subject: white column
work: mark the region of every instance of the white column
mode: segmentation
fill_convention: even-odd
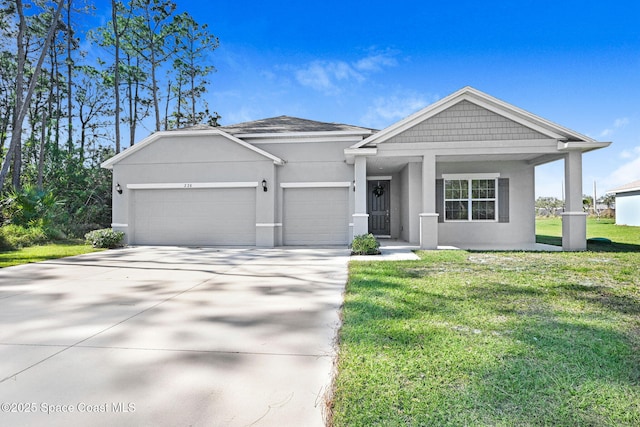
[[[435,211],[436,201],[435,202],[436,168],[436,164],[435,155],[426,153],[423,157],[422,170],[422,212],[420,215],[420,249],[437,249],[438,243],[438,215]]]
[[[570,251],[579,251],[586,250],[586,219],[587,215],[583,210],[582,195],[582,153],[579,151],[571,151],[566,154],[564,161],[565,171],[565,211],[562,216],[562,238],[563,250]]]
[[[366,194],[367,190],[366,169],[366,156],[356,156],[354,164],[355,198],[354,204],[355,206],[355,211],[353,215],[353,236],[356,236],[368,233],[368,220]]]

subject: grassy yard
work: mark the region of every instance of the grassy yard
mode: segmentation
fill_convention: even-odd
[[[395,262],[352,262],[343,315],[344,323],[340,333],[340,348],[332,411],[335,426],[639,426],[640,421],[640,252],[631,251],[640,241],[624,232],[621,252],[618,247],[610,251],[571,253],[468,252],[464,251],[418,252],[422,260]],[[590,233],[604,237],[615,237],[595,228],[590,220]]]
[[[29,263],[38,262],[46,260],[60,258],[103,250],[93,248],[89,245],[83,243],[73,242],[66,243],[59,243],[35,246],[25,248],[13,251],[0,252],[0,268]]]
[[[640,227],[622,226],[615,225],[615,220],[611,219],[604,219],[598,220],[594,218],[587,218],[587,238],[605,237],[613,241],[612,245],[599,243],[588,243],[588,249],[592,251],[640,251]],[[537,219],[536,226],[537,242],[551,244],[561,246],[562,227],[560,218]]]

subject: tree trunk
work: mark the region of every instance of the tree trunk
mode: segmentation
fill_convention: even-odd
[[[50,27],[37,63],[33,71],[27,93],[22,98],[22,91],[19,85],[23,84],[25,62],[26,54],[23,49],[23,39],[26,25],[24,19],[22,0],[16,0],[16,6],[19,16],[19,28],[17,45],[18,49],[18,68],[16,82],[16,90],[20,92],[20,96],[16,95],[16,110],[12,132],[11,144],[0,170],[0,189],[2,189],[15,151],[20,147],[22,126],[30,101],[35,89],[44,60],[53,39],[64,1],[65,0],[58,0],[56,12],[51,22]]]
[[[45,153],[46,141],[46,132],[48,127],[46,121],[47,123],[47,109],[43,107],[42,118],[41,130],[40,143],[40,148],[38,162],[37,187],[39,190],[43,190],[43,174]]]
[[[156,69],[157,66],[155,62],[155,54],[153,48],[151,50],[151,67],[152,87],[152,91],[154,107],[156,124],[155,129],[156,131],[160,131],[161,124],[159,107],[158,92],[159,89],[157,84]]]
[[[113,29],[115,40],[114,39],[115,55],[114,78],[115,117],[115,150],[117,155],[121,150],[120,123],[120,96],[119,92],[120,82],[119,70],[120,60],[119,56],[120,54],[120,36],[118,32],[118,25],[117,20],[118,16],[117,11],[117,0],[111,0]]]
[[[169,79],[168,83],[167,96],[165,106],[164,131],[165,129],[165,131],[169,129],[169,106],[170,98],[169,94],[171,93],[171,82]]]
[[[73,33],[71,26],[71,8],[72,0],[67,0],[67,76],[67,99],[68,121],[68,139],[67,141],[69,154],[71,155],[73,151],[73,116],[72,93],[73,62],[71,56]]]

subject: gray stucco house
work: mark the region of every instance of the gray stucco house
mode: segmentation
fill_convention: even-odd
[[[615,195],[615,206],[616,224],[621,225],[640,226],[640,180],[638,180],[609,191],[607,192]]]
[[[370,233],[380,236],[400,239],[430,250],[444,245],[465,248],[516,249],[531,247],[535,242],[535,166],[563,158],[565,167],[566,211],[563,215],[563,249],[583,251],[586,247],[586,215],[582,209],[582,153],[609,146],[513,106],[468,86],[416,113],[380,131],[355,126],[319,122],[284,116],[221,127],[198,126],[186,129],[154,133],[140,143],[104,162],[102,166],[113,170],[113,229],[124,231],[129,244],[185,245],[253,245],[267,247],[286,245],[347,245],[355,235]]]

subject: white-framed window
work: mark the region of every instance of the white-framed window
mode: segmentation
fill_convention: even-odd
[[[445,222],[452,221],[498,221],[498,179],[497,175],[487,175],[465,176],[452,175],[447,177],[443,176],[444,180],[444,218]]]

